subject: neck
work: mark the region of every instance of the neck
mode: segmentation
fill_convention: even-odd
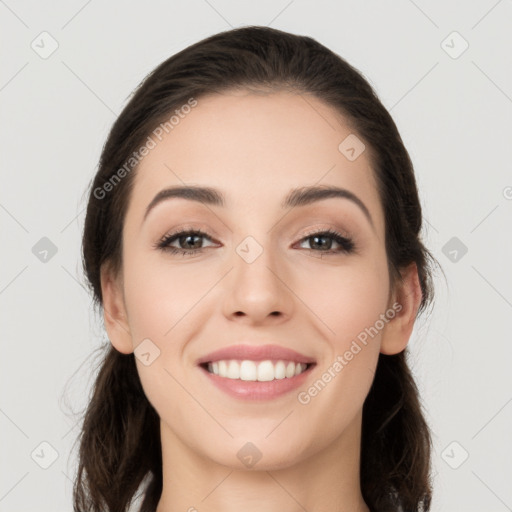
[[[321,451],[302,458],[292,465],[277,463],[272,467],[258,469],[258,462],[252,469],[243,469],[225,466],[199,454],[184,443],[161,421],[161,434],[163,465],[163,485],[162,494],[156,512],[174,512],[179,510],[193,512],[231,512],[243,510],[247,512],[304,512],[370,512],[360,491],[360,449],[361,415],[360,413],[341,435]]]

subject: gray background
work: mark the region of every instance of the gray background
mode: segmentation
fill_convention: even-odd
[[[106,338],[83,284],[80,262],[80,247],[87,187],[95,171],[100,151],[109,129],[133,89],[148,72],[172,54],[213,33],[241,25],[260,24],[314,37],[348,60],[367,77],[394,118],[415,165],[425,216],[425,241],[445,270],[446,281],[438,273],[436,306],[431,316],[417,323],[411,342],[411,361],[434,434],[434,511],[512,511],[512,441],[512,408],[510,319],[512,311],[511,234],[512,204],[511,143],[512,97],[510,1],[298,1],[237,2],[224,0],[168,2],[75,1],[45,2],[0,0],[1,54],[0,102],[2,107],[0,216],[4,249],[0,274],[2,328],[0,420],[1,446],[0,511],[70,511],[73,469],[77,460],[71,446],[79,431],[62,395],[68,383],[67,400],[76,412],[85,404],[91,381],[91,352]]]

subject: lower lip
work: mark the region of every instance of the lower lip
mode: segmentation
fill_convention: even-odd
[[[198,367],[210,380],[215,386],[229,395],[235,398],[246,400],[266,400],[276,398],[294,390],[304,384],[315,365],[311,364],[305,371],[298,375],[290,378],[276,379],[269,381],[245,381],[238,379],[233,379],[225,378],[209,372],[204,367]]]

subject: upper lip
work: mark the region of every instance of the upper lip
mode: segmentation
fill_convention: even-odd
[[[216,350],[198,359],[196,365],[222,360],[252,360],[256,361],[269,360],[282,360],[308,364],[315,363],[314,359],[291,349],[276,345],[269,344],[265,345],[257,345],[239,344]]]

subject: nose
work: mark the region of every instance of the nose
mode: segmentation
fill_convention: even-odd
[[[241,248],[233,255],[233,268],[227,277],[223,307],[225,316],[231,320],[257,325],[269,322],[274,324],[284,322],[292,316],[294,307],[294,295],[289,284],[290,279],[283,263],[269,248],[255,247],[254,242]],[[250,255],[256,250],[261,253],[253,261]],[[248,249],[244,254],[243,248]]]

